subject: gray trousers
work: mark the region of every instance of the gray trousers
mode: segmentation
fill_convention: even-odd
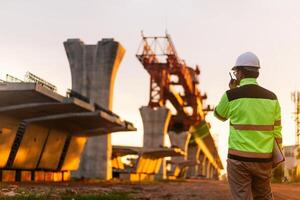
[[[255,200],[273,200],[273,197],[270,183],[272,167],[272,162],[263,163],[255,162],[248,162],[240,161],[227,158],[227,168],[228,180],[231,192],[232,198],[234,200],[249,200],[253,198]]]

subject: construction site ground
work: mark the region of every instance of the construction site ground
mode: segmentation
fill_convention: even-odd
[[[204,200],[223,200],[230,199],[229,187],[227,183],[223,181],[217,181],[202,179],[187,179],[189,180],[167,181],[160,181],[149,183],[108,182],[85,182],[53,183],[1,183],[0,195],[0,199],[83,199],[100,199],[113,200],[117,199],[126,200],[134,199],[141,200]],[[293,200],[300,199],[300,183],[273,183],[272,187],[275,200]]]

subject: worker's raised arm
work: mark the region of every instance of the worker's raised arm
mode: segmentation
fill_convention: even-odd
[[[214,116],[217,118],[222,121],[226,121],[229,117],[229,101],[226,93],[224,93],[219,103],[216,107],[214,111]]]

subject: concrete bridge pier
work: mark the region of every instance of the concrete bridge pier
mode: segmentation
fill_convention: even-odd
[[[203,152],[203,150],[202,152],[200,148],[199,150],[198,155],[199,164],[198,165],[197,176],[203,176],[203,164],[205,156]]]
[[[69,39],[63,43],[64,45],[70,66],[72,79],[72,90],[80,94],[89,98],[91,102],[93,102],[109,110],[113,109],[112,108],[114,82],[119,65],[123,57],[125,50],[120,43],[117,42],[112,39],[103,39],[95,45],[87,45],[78,39]],[[80,166],[77,172],[73,173],[73,176],[80,178],[82,177],[87,178],[98,178],[107,180],[112,178],[111,155],[112,153],[111,134],[89,138],[81,158]]]
[[[193,177],[197,176],[198,172],[197,173],[198,169],[198,168],[196,164],[198,161],[198,156],[200,148],[199,147],[196,143],[192,143],[194,144],[189,144],[187,153],[188,155],[188,160],[191,161],[195,162],[195,165],[191,166],[188,167],[187,174],[188,177]]]
[[[218,170],[215,168],[213,168],[213,173],[212,178],[216,180],[218,180],[219,179],[218,174]]]
[[[207,174],[207,163],[209,162],[206,156],[204,156],[202,164],[202,174],[205,178]]]
[[[208,178],[208,179],[212,177],[210,177],[211,175],[211,164],[209,160],[208,161],[206,165],[206,178]]]
[[[182,132],[176,133],[178,132],[171,132],[173,131],[169,132],[170,142],[171,142],[171,146],[178,147],[184,151],[184,152],[188,152],[188,147],[191,136],[191,135],[189,132],[185,131],[186,132]],[[179,162],[187,160],[187,154],[183,157],[171,157],[171,161],[177,163],[175,162]],[[176,167],[176,165],[172,165],[172,167],[171,171],[174,171]]]
[[[177,132],[170,131],[168,134],[169,134],[170,142],[171,142],[171,146],[179,147],[180,148],[184,151],[186,152],[188,151],[188,147],[191,136],[191,134],[187,131],[177,133]],[[182,160],[182,157],[172,157],[172,159],[177,159],[177,158]],[[187,153],[186,156],[184,158],[186,161],[187,157]]]
[[[154,109],[150,107],[146,106],[144,106],[140,108],[140,112],[142,119],[143,123],[144,133],[143,147],[146,148],[155,148],[162,147],[166,146],[165,142],[165,138],[167,135],[167,131],[171,117],[171,113],[170,110],[165,107],[156,108]],[[164,159],[163,161],[161,170],[161,174],[163,178],[166,178],[166,163]]]

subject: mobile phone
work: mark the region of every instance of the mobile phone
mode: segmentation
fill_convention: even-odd
[[[229,73],[231,80],[233,80],[233,78],[230,72]]]

